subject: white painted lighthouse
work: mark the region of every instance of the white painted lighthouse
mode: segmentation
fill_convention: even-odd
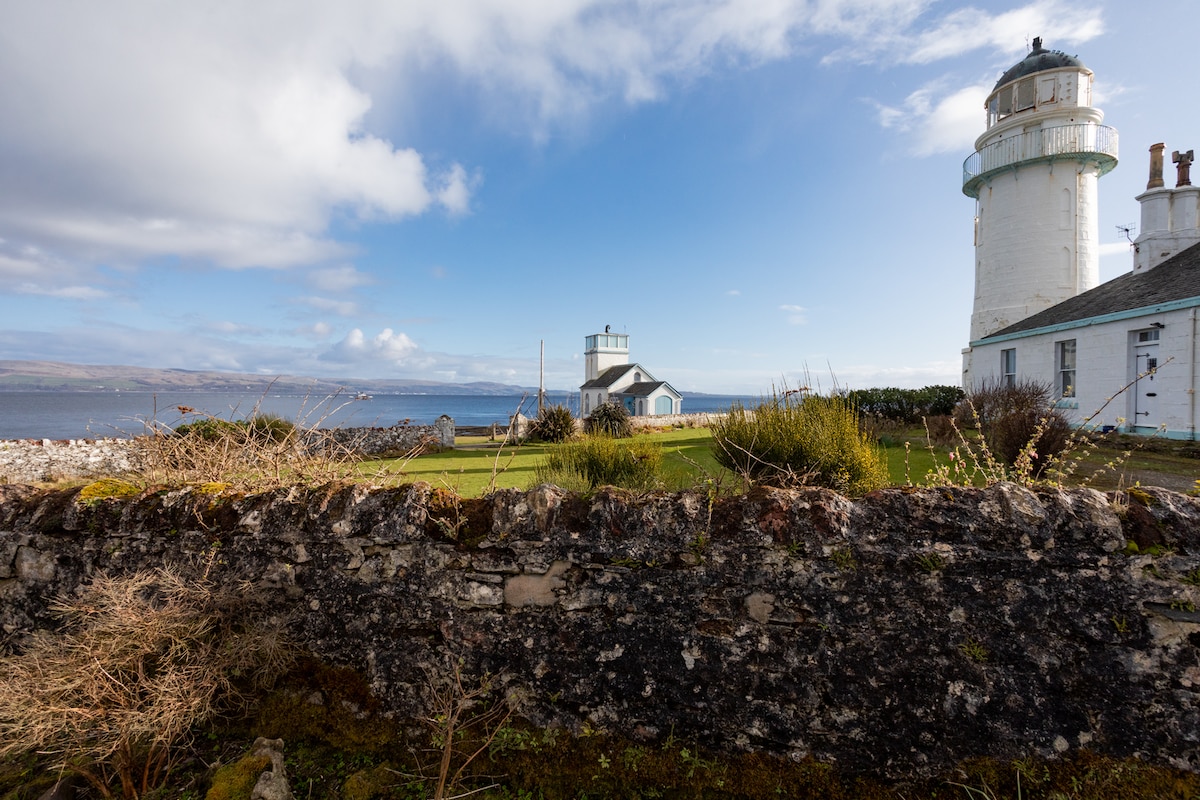
[[[1102,125],[1103,112],[1091,106],[1093,73],[1076,57],[1045,49],[1038,37],[1030,54],[1003,74],[985,103],[987,128],[975,143],[976,152],[964,161],[962,191],[976,200],[975,229],[975,295],[969,335],[972,343],[1099,284],[1098,179],[1116,166],[1118,138],[1115,129]],[[972,387],[970,345],[964,351],[964,387]]]
[[[585,336],[585,382],[596,380],[600,375],[611,367],[629,364],[629,355],[628,334],[611,334],[607,325],[604,333]]]

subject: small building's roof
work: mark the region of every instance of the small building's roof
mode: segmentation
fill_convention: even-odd
[[[1034,46],[1032,51],[1022,60],[1009,69],[1002,75],[993,88],[993,92],[997,90],[1004,85],[1020,78],[1033,73],[1066,67],[1074,67],[1086,70],[1087,68],[1077,56],[1071,56],[1059,51],[1054,51],[1043,48],[1041,38],[1034,38]]]
[[[650,395],[659,388],[667,384],[663,381],[648,382],[644,381],[631,384],[617,393],[624,396],[646,397]]]
[[[1082,321],[1107,315],[1146,309],[1146,313],[1156,313],[1162,305],[1195,299],[1200,306],[1200,243],[1186,249],[1151,269],[1135,273],[1127,273],[991,334],[980,341],[1063,324]]]
[[[580,390],[593,389],[606,389],[618,380],[624,375],[638,366],[634,364],[625,364],[610,367],[602,372],[595,378],[586,382],[580,386]]]
[[[677,398],[682,399],[682,395],[668,383],[664,381],[643,381],[631,385],[615,393],[620,396],[643,397],[648,397],[660,389],[665,387],[668,392]]]

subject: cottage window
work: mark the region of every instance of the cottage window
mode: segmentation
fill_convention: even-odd
[[[1003,386],[1011,388],[1015,386],[1016,378],[1016,350],[1015,349],[1006,349],[1001,351],[1001,378]]]
[[[1056,357],[1057,379],[1056,383],[1061,397],[1075,397],[1076,363],[1076,340],[1067,340],[1056,343]]]

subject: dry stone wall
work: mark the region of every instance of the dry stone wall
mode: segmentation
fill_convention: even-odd
[[[389,491],[358,487],[296,488],[251,496],[175,492],[81,503],[76,493],[0,487],[0,647],[18,649],[29,632],[52,625],[46,599],[75,588],[95,574],[214,559],[224,580],[250,580],[289,622],[296,641],[327,661],[361,670],[389,713],[405,718],[422,712],[426,671],[461,662],[468,674],[496,674],[521,715],[539,725],[602,728],[640,741],[682,736],[712,747],[814,757],[853,772],[897,779],[935,773],[972,756],[1049,756],[1084,749],[1198,770],[1200,762],[1200,501],[1155,489],[1116,499],[1088,489],[1037,492],[1004,483],[985,489],[884,490],[853,502],[827,491],[758,490],[747,496],[715,500],[699,492],[634,497],[608,490],[586,500],[547,486],[468,502],[419,484]],[[1125,552],[1132,540],[1143,554]]]
[[[0,482],[40,482],[123,474],[138,469],[140,465],[135,439],[106,438],[91,440],[0,440]]]
[[[143,465],[140,449],[141,437],[69,440],[0,440],[0,483],[25,482],[43,482],[118,475],[138,471]],[[453,419],[444,415],[432,425],[395,426],[384,428],[342,428],[310,431],[306,438],[307,447],[325,450],[333,455],[368,456],[410,454],[421,449],[454,447],[455,425]]]

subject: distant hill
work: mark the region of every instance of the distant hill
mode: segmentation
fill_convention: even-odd
[[[224,372],[149,368],[113,365],[83,365],[44,361],[0,360],[0,391],[144,391],[257,392],[269,390],[277,393],[330,395],[338,392],[505,395],[536,393],[536,388],[489,382],[453,383],[416,380],[351,379],[340,381],[294,376],[269,376]]]

